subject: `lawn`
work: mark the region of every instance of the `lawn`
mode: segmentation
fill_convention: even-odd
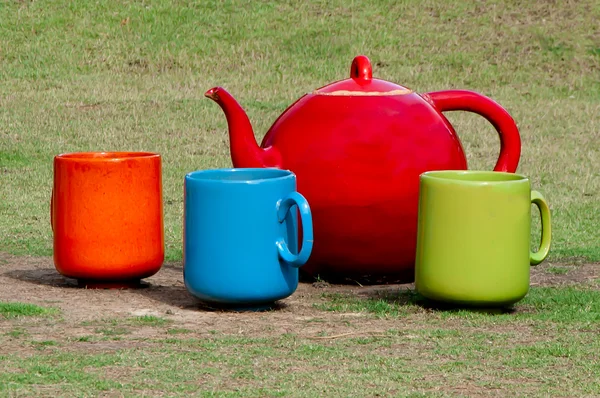
[[[1,2],[0,10],[0,165],[2,169],[0,239],[1,246],[12,253],[51,255],[51,236],[48,212],[52,175],[52,157],[60,152],[98,150],[143,150],[160,152],[164,159],[165,218],[168,259],[180,260],[183,174],[198,169],[230,166],[226,120],[220,109],[202,94],[216,84],[226,87],[247,110],[259,140],[278,115],[300,95],[335,80],[348,77],[351,59],[359,53],[371,57],[376,77],[398,82],[420,92],[457,88],[471,89],[494,98],[512,114],[522,133],[522,157],[518,171],[532,178],[533,186],[547,196],[554,218],[553,257],[585,256],[593,260],[600,260],[598,197],[599,193],[600,83],[600,39],[597,27],[600,5],[591,0],[564,5],[542,2],[525,6],[502,1],[472,2],[322,2],[279,4],[275,2],[75,2]],[[492,169],[499,149],[497,135],[489,123],[477,115],[458,112],[447,113],[463,142],[471,168]]]
[[[572,268],[600,261],[600,2],[592,0],[558,2],[472,1],[376,1],[372,0],[295,2],[251,1],[0,1],[0,253],[44,262],[53,253],[49,214],[53,156],[67,151],[152,150],[162,154],[167,263],[179,268],[182,255],[183,176],[191,170],[231,166],[226,119],[219,107],[202,94],[215,85],[225,86],[247,110],[259,141],[277,116],[300,95],[333,81],[347,78],[352,57],[362,53],[372,59],[374,76],[424,92],[455,88],[475,90],[496,100],[510,112],[521,131],[522,155],[518,172],[531,177],[533,188],[544,193],[552,211],[553,241],[547,274],[567,279]],[[504,386],[515,394],[593,395],[598,389],[597,339],[598,287],[593,278],[583,286],[535,286],[523,304],[528,311],[499,315],[426,311],[412,301],[374,302],[347,295],[312,295],[310,318],[325,326],[332,320],[319,314],[357,313],[379,326],[375,337],[366,336],[313,340],[297,335],[306,324],[294,323],[301,330],[257,329],[239,337],[229,329],[207,336],[199,332],[169,334],[169,330],[186,330],[186,325],[138,324],[127,317],[117,320],[116,334],[103,333],[107,325],[81,325],[69,319],[68,308],[55,309],[35,295],[0,306],[1,345],[13,347],[4,354],[0,350],[0,393],[84,394],[110,391],[126,395],[157,394],[162,390],[177,394],[224,389],[238,395],[348,395],[399,394],[500,395]],[[500,145],[493,127],[477,114],[445,113],[461,137],[471,169],[492,169]],[[146,343],[147,348],[100,349],[91,354],[69,348],[73,340],[81,344],[107,340]],[[42,339],[39,322],[81,328],[90,334]],[[539,238],[538,212],[534,212],[533,247]],[[155,330],[147,336],[134,334],[135,328]],[[101,378],[95,370],[106,369]]]

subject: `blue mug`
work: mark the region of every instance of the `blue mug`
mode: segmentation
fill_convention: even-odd
[[[312,216],[307,200],[297,191],[296,176],[290,171],[268,168],[233,168],[196,171],[186,174],[184,189],[184,215],[183,250],[184,280],[186,288],[192,295],[205,302],[243,307],[269,304],[289,296],[297,289],[299,276],[298,268],[306,263],[311,253],[313,244]],[[303,236],[301,249],[298,254],[298,212],[301,218]]]

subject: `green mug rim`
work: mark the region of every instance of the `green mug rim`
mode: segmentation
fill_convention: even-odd
[[[456,183],[470,185],[489,185],[512,184],[522,182],[529,182],[529,178],[522,174],[507,172],[487,170],[436,170],[424,172],[420,176],[420,180],[427,180],[444,181],[448,183]],[[469,179],[469,177],[476,177],[473,179]]]

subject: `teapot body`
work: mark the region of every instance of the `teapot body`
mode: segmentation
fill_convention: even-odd
[[[397,95],[337,95],[307,94],[281,115],[264,137],[261,147],[277,147],[281,155],[281,168],[289,169],[297,175],[298,189],[309,201],[313,213],[314,243],[312,255],[302,271],[312,276],[391,275],[406,279],[413,279],[416,240],[419,176],[424,171],[448,169],[467,169],[467,163],[460,141],[451,125],[446,118],[417,93],[407,91]]]
[[[350,68],[350,78],[331,83],[301,97],[281,114],[258,145],[248,117],[237,101],[222,87],[214,87],[204,94],[219,104],[224,111],[228,121],[233,167],[276,167],[290,170],[296,174],[298,191],[306,197],[312,210],[314,242],[310,259],[301,269],[301,273],[335,279],[357,276],[384,276],[406,281],[413,281],[417,231],[419,176],[425,171],[467,169],[467,162],[459,137],[443,113],[447,111],[468,111],[481,115],[493,125],[500,137],[500,152],[494,171],[515,172],[518,165],[521,147],[519,132],[513,119],[501,106],[489,98],[472,91],[450,90],[419,94],[405,87],[383,80],[373,78],[371,64],[367,57],[360,55],[354,58]]]

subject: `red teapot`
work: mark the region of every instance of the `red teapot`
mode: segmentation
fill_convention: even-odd
[[[304,195],[310,204],[313,218],[314,244],[310,260],[302,269],[305,274],[324,277],[383,276],[413,281],[417,230],[419,175],[426,171],[448,169],[467,170],[467,162],[459,137],[442,112],[462,110],[476,113],[487,119],[496,129],[500,138],[500,153],[494,171],[515,172],[520,158],[521,146],[519,131],[512,117],[496,102],[478,93],[464,90],[450,90],[419,94],[408,88],[383,80],[373,78],[371,63],[366,56],[359,55],[352,61],[349,78],[329,84],[304,95],[282,113],[268,131],[259,148],[250,121],[243,109],[225,89],[216,86],[204,94],[219,104],[227,117],[230,139],[230,151],[234,167],[273,167],[291,170],[297,175],[298,191]]]

